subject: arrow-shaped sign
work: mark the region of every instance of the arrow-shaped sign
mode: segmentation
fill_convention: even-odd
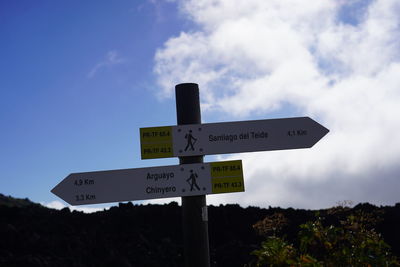
[[[141,144],[141,151],[142,159],[173,157],[218,154],[289,149],[310,148],[329,132],[329,130],[308,117],[291,118],[231,122],[200,124],[159,127],[140,128]]]
[[[229,161],[207,163],[202,163],[157,167],[115,170],[77,173],[73,173],[69,175],[55,187],[50,191],[65,201],[72,205],[94,204],[111,202],[115,202],[161,198],[201,195],[244,191],[242,164],[241,160]]]

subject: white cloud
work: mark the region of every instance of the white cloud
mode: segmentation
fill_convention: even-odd
[[[42,203],[40,204],[48,208],[60,210],[67,207],[72,211],[76,210],[77,211],[81,211],[85,213],[92,213],[100,211],[103,211],[104,209],[108,209],[108,207],[106,208],[101,208],[82,206],[72,206],[68,205],[68,206],[59,201],[52,201],[48,203]]]
[[[119,64],[123,63],[124,61],[124,59],[119,56],[117,51],[113,50],[111,51],[110,51],[106,54],[105,59],[95,65],[90,71],[87,76],[89,78],[93,78],[99,70]]]
[[[400,158],[400,139],[396,136],[400,129],[400,15],[400,2],[396,0],[313,1],[287,0],[193,0],[179,2],[181,12],[198,26],[197,30],[171,37],[155,55],[155,70],[163,96],[172,96],[174,85],[183,82],[195,82],[200,84],[203,111],[206,118],[213,118],[218,111],[240,119],[262,114],[267,118],[269,113],[282,109],[287,105],[294,106],[298,116],[311,116],[332,131],[312,149],[290,151],[241,154],[245,167],[246,193],[209,196],[211,203],[228,202],[238,202],[244,205],[277,205],[303,207],[326,207],[343,200],[368,201],[378,204],[392,204],[399,201],[398,194],[394,188],[400,188],[398,163]],[[353,23],[350,14],[356,16]]]
[[[177,202],[179,206],[180,204],[181,206],[181,198],[165,198],[161,199],[157,199],[147,200],[143,201],[143,205],[150,204],[155,204],[153,205],[159,204],[163,204],[173,202]]]

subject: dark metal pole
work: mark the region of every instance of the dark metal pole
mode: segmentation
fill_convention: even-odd
[[[206,200],[206,195],[202,196],[196,196],[182,197],[182,215],[185,264],[186,267],[209,267],[210,265],[208,230],[208,220]],[[194,83],[184,83],[176,85],[175,89],[176,97],[177,123],[178,125],[189,124],[201,124],[201,116],[198,85]],[[203,156],[190,156],[186,157],[180,157],[180,164],[201,163],[203,162]]]

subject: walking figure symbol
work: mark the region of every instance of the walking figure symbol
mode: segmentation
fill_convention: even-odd
[[[200,191],[200,188],[197,183],[196,180],[198,177],[198,175],[194,172],[192,171],[194,170],[190,170],[190,176],[186,181],[189,183],[190,187],[190,191],[196,190],[194,188],[194,187],[198,190]]]
[[[192,130],[190,130],[188,134],[185,135],[185,139],[187,139],[187,144],[185,148],[185,150],[186,152],[189,148],[190,146],[190,150],[194,151],[194,144],[195,144],[197,140],[192,134]]]

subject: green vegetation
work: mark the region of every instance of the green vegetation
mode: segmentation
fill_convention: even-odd
[[[375,231],[374,227],[379,220],[380,214],[369,213],[361,211],[352,212],[350,208],[344,207],[336,207],[328,210],[326,218],[317,213],[315,219],[300,225],[297,237],[292,244],[288,242],[283,234],[284,230],[288,223],[283,214],[277,213],[268,217],[254,225],[255,230],[260,234],[265,236],[266,240],[262,242],[261,247],[253,252],[257,259],[248,266],[269,266],[276,267],[280,266],[311,267],[342,267],[352,266],[356,267],[360,266],[370,267],[377,266],[381,267],[392,266],[400,266],[398,259],[390,253],[390,247],[385,243],[380,234]],[[334,217],[328,215],[334,215],[337,220],[331,219]]]

